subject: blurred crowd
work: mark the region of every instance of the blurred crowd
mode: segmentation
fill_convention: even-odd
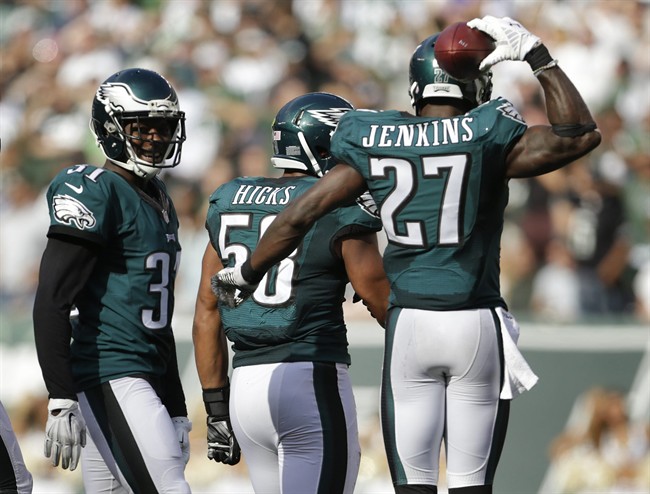
[[[624,393],[614,389],[596,387],[585,392],[578,400],[573,420],[562,433],[553,440],[549,452],[552,466],[549,486],[553,485],[555,494],[592,494],[597,493],[608,494],[647,493],[650,486],[650,421],[635,419],[630,416]]]
[[[650,323],[650,2],[630,0],[44,0],[3,0],[0,4],[0,325],[0,343],[31,338],[31,310],[41,254],[49,221],[44,195],[49,181],[63,167],[79,163],[103,164],[104,160],[88,127],[92,97],[99,83],[119,69],[137,66],[156,70],[172,81],[187,117],[187,136],[181,165],[163,174],[180,215],[183,257],[177,285],[177,313],[191,316],[207,234],[203,227],[208,195],[220,184],[237,175],[278,175],[270,165],[272,117],[287,100],[308,91],[328,91],[343,96],[358,108],[411,110],[408,97],[408,60],[418,41],[450,24],[489,14],[517,18],[532,32],[539,35],[584,96],[603,134],[603,144],[586,158],[550,175],[512,183],[502,247],[502,285],[505,298],[518,317],[556,323],[606,320]],[[526,64],[510,62],[495,66],[493,97],[503,96],[512,101],[530,125],[547,123],[539,85]],[[42,397],[24,401],[29,406],[16,426],[28,444],[22,448],[40,456],[45,406]],[[387,477],[377,428],[369,427],[360,481]],[[203,416],[195,418],[194,447],[204,447]],[[69,475],[70,485],[79,486],[77,472]],[[235,472],[231,491],[244,473]]]
[[[650,55],[650,2],[628,0],[582,1],[343,0],[10,0],[0,4],[0,89],[0,298],[5,313],[21,313],[29,309],[48,221],[43,195],[49,180],[64,166],[85,162],[102,165],[103,159],[88,128],[91,101],[98,84],[120,68],[140,66],[157,70],[173,82],[188,118],[182,165],[165,174],[181,217],[184,260],[179,279],[178,310],[192,312],[199,258],[206,240],[203,225],[207,197],[217,186],[235,175],[272,175],[270,124],[277,109],[296,94],[317,90],[337,93],[363,109],[408,108],[408,60],[418,41],[454,22],[489,14],[516,18],[542,39],[584,95],[603,133],[603,144],[587,158],[551,175],[513,183],[503,243],[503,289],[511,309],[548,321],[566,322],[611,316],[650,321]],[[543,97],[526,63],[511,62],[494,67],[494,95],[510,98],[530,125],[546,122]]]

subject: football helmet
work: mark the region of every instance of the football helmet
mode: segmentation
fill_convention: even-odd
[[[473,81],[461,81],[453,78],[440,68],[434,54],[434,45],[440,33],[427,38],[418,45],[411,58],[409,69],[409,94],[413,108],[418,115],[425,100],[431,98],[446,98],[461,99],[465,101],[473,108],[490,100],[492,88],[492,72],[488,71]]]
[[[312,92],[295,98],[283,106],[278,112],[272,124],[273,142],[273,156],[270,160],[275,168],[300,171],[313,176],[322,177],[325,172],[334,165],[330,150],[330,139],[342,115],[347,112],[354,109],[348,101],[336,95],[324,92]]]
[[[104,81],[99,87],[93,100],[90,127],[99,146],[108,160],[146,179],[153,177],[163,168],[176,167],[180,161],[182,145],[186,138],[185,131],[185,114],[180,109],[176,92],[169,82],[159,74],[153,71],[139,68],[132,68],[117,72]],[[155,127],[159,139],[154,139],[146,131]],[[144,150],[143,143],[147,143],[148,151]],[[127,126],[136,130],[125,131]],[[137,131],[142,128],[146,130],[141,134]]]

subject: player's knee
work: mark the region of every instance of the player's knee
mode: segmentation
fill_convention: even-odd
[[[160,494],[191,494],[191,489],[184,477],[184,466],[179,465],[179,466],[169,470],[163,476],[161,480]]]

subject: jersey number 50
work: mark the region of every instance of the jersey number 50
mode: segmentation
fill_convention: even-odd
[[[295,269],[295,259],[299,249],[295,249],[290,255],[275,266],[263,277],[258,287],[251,296],[256,303],[267,306],[278,306],[286,304],[291,298],[293,290],[292,280]],[[234,256],[236,265],[246,261],[250,255],[250,249],[244,243],[227,242],[231,229],[251,229],[253,215],[248,213],[221,214],[221,221],[218,239],[219,247],[222,258],[222,262],[226,263],[230,257]],[[255,244],[274,220],[277,215],[267,215],[260,221],[259,230]]]

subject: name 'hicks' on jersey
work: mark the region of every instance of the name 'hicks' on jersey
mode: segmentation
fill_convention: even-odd
[[[292,198],[291,193],[296,190],[295,186],[280,187],[242,184],[237,189],[232,200],[232,205],[286,205]]]

